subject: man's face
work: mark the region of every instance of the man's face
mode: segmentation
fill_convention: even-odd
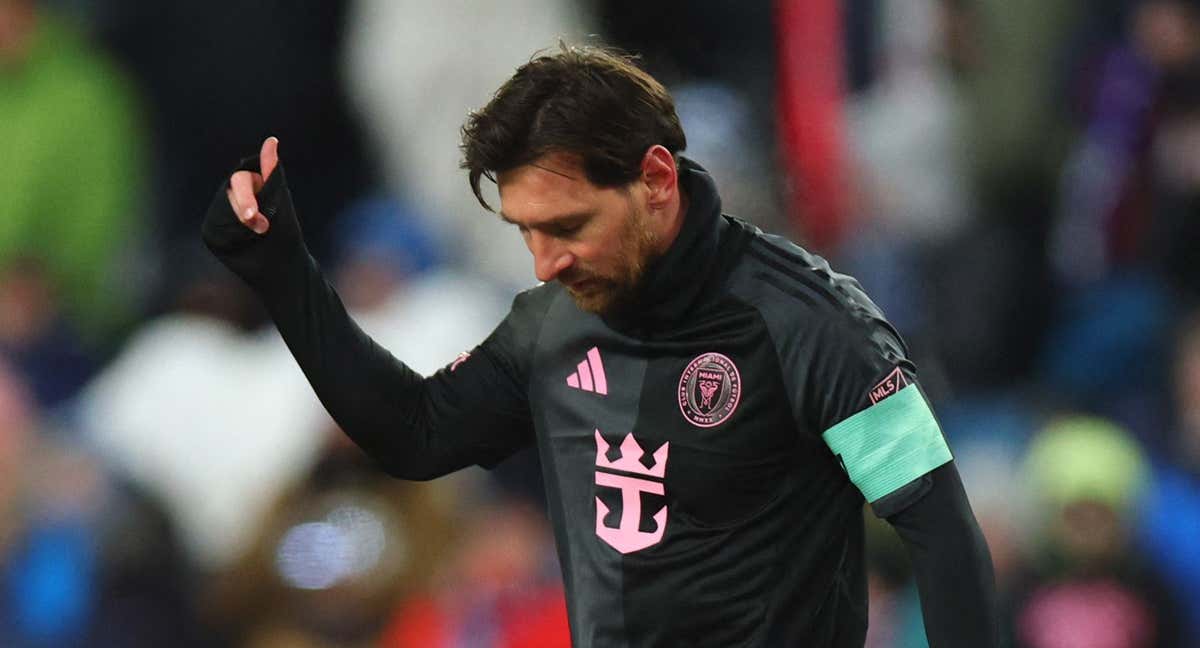
[[[649,221],[645,188],[637,181],[626,187],[601,188],[588,181],[578,160],[565,154],[548,154],[531,163],[498,175],[502,219],[518,227],[534,259],[535,275],[544,282],[556,280],[563,284],[580,309],[595,313],[604,313],[629,300],[639,285],[647,265],[655,256],[659,241]]]

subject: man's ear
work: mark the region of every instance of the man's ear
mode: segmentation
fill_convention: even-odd
[[[677,194],[678,173],[674,157],[663,145],[654,145],[647,150],[643,158],[641,165],[642,174],[641,179],[647,190],[648,206],[652,209],[660,209],[668,204]]]

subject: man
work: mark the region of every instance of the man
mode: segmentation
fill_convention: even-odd
[[[129,320],[138,295],[133,283],[123,280],[133,264],[121,255],[140,248],[136,233],[149,213],[137,209],[138,179],[144,176],[141,155],[144,136],[137,92],[122,69],[88,41],[87,37],[45,3],[31,0],[0,0],[0,141],[4,142],[0,165],[0,269],[6,273],[0,283],[16,288],[5,297],[22,303],[0,305],[3,341],[22,366],[54,366],[33,374],[39,399],[50,406],[76,393],[95,361],[85,356],[106,348]]]
[[[523,65],[463,127],[464,168],[482,205],[481,178],[497,181],[502,218],[516,226],[531,252],[540,285],[518,295],[508,316],[470,355],[424,379],[360,333],[306,251],[273,139],[219,191],[202,228],[208,247],[257,291],[319,397],[346,433],[394,476],[427,480],[473,464],[491,466],[530,443],[539,448],[567,595],[573,644],[580,646],[862,646],[866,625],[862,502],[889,519],[909,545],[932,646],[993,646],[995,627],[991,562],[949,453],[898,336],[852,278],[832,272],[822,258],[723,214],[712,179],[696,163],[678,156],[687,144],[670,97],[658,82],[619,56],[593,49],[567,48]]]

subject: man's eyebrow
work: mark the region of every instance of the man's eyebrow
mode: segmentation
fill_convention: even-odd
[[[586,219],[594,215],[594,210],[587,210],[585,211],[575,212],[559,215],[530,226],[531,227],[541,228],[557,226],[573,221]],[[512,225],[521,226],[522,224],[509,217],[502,210],[498,212],[499,217],[505,222]]]

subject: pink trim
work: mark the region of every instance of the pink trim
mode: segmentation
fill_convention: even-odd
[[[567,377],[566,381],[569,386],[575,388],[579,388],[579,376],[576,372]]]
[[[595,391],[600,394],[607,395],[607,381],[605,372],[599,351],[597,347],[594,347],[587,352],[587,357],[590,363],[595,384]]]
[[[591,371],[586,359],[578,364],[578,373],[581,383],[581,389],[588,391],[594,391]]]

